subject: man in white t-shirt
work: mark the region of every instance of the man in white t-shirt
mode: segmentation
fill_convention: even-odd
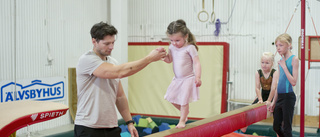
[[[78,96],[77,112],[75,120],[74,137],[120,137],[121,130],[118,126],[118,120],[115,106],[116,107],[128,126],[128,129],[132,136],[138,137],[138,133],[135,127],[129,110],[127,98],[126,97],[121,84],[120,78],[126,77],[134,74],[141,70],[152,62],[157,61],[164,57],[166,53],[165,49],[161,47],[153,50],[145,57],[139,60],[118,65],[116,60],[109,56],[114,47],[115,37],[117,30],[112,25],[102,22],[96,24],[92,27],[90,32],[92,37],[93,49],[83,54],[80,58],[76,68]]]

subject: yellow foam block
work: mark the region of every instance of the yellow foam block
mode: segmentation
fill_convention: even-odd
[[[153,120],[149,117],[145,119],[149,121],[147,122],[151,123]]]
[[[176,127],[176,125],[169,125],[170,129],[172,129]]]
[[[148,121],[147,119],[141,118],[140,117],[138,127],[148,127],[149,122]]]
[[[149,123],[148,127],[152,129],[158,125],[153,121]]]

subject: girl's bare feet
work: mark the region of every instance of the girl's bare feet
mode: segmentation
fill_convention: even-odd
[[[189,104],[185,105],[184,105],[180,107],[180,117],[178,125],[177,124],[176,128],[184,128],[186,125],[187,120],[188,120],[187,116],[189,112]]]
[[[177,126],[175,127],[178,128],[184,128],[185,127],[185,123],[183,122],[179,122]]]
[[[188,122],[188,118],[186,117],[185,121],[179,121],[178,126],[177,124],[176,128],[184,128],[186,125],[187,120]]]

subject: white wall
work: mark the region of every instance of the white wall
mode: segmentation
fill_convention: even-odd
[[[271,44],[279,34],[284,33],[296,6],[298,1],[286,0],[256,1],[258,0],[214,0],[214,11],[216,16],[222,22],[226,22],[221,27],[221,32],[218,37],[214,36],[215,27],[212,23],[206,22],[200,22],[197,18],[198,12],[202,11],[202,1],[188,0],[163,0],[159,1],[141,0],[129,1],[128,28],[129,42],[146,42],[159,41],[166,38],[165,32],[168,24],[172,21],[179,19],[184,19],[192,32],[196,35],[197,41],[224,41],[230,43],[230,80],[232,83],[229,93],[229,98],[246,99],[253,100],[255,96],[254,87],[254,73],[260,67],[259,63],[261,54],[266,51],[276,52],[275,46]],[[320,76],[320,69],[311,69],[306,77],[306,107],[305,111],[307,115],[318,115],[319,111],[317,99],[320,88],[318,77]],[[287,32],[293,37],[293,54],[298,55],[298,38],[300,35],[300,12],[301,6],[299,5],[295,13]],[[320,31],[320,21],[319,10],[320,2],[312,0],[309,3],[312,15],[317,26],[317,30]],[[315,35],[309,12],[306,10],[306,35]],[[205,9],[210,15],[212,11],[212,0],[205,0]],[[300,96],[300,82],[295,88],[295,92]],[[300,102],[298,102],[296,111],[300,114]],[[277,68],[277,61],[281,58],[277,55],[274,67]],[[312,63],[313,66],[320,65],[319,63]],[[201,60],[201,63],[205,63],[208,60]],[[231,19],[226,23],[229,17]]]
[[[111,24],[112,24],[116,27],[118,31],[117,38],[115,43],[115,47],[113,51],[112,56],[118,60],[120,64],[125,63],[128,61],[128,45],[127,24],[128,4],[127,0],[111,0],[111,18],[110,16]],[[127,96],[128,94],[128,78],[123,78],[122,80],[121,78],[121,83],[126,94]],[[118,114],[118,118],[122,118],[119,112]]]

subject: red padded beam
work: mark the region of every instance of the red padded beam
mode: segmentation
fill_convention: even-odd
[[[16,101],[14,102],[0,103],[0,110],[2,110],[0,114],[1,119],[0,122],[0,135],[6,137],[8,136],[19,129],[25,127],[25,126],[49,120],[59,117],[66,114],[68,107],[62,104],[46,101]]]
[[[181,129],[172,129],[153,134],[150,135],[150,137],[154,136],[177,137],[192,137],[217,136],[221,136],[232,132],[239,129],[250,125],[259,121],[263,120],[267,118],[267,106],[264,104],[256,104],[249,106],[245,107],[232,111],[201,120],[188,124],[185,128]]]

